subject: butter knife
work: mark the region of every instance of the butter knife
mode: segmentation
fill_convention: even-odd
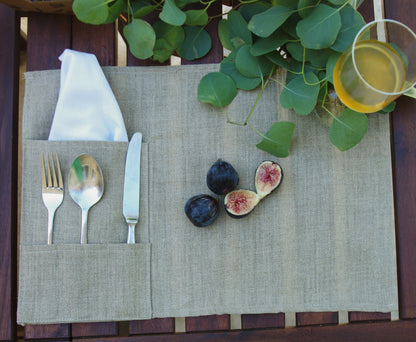
[[[135,244],[135,227],[138,222],[139,218],[140,183],[140,165],[141,153],[142,133],[135,133],[131,139],[128,147],[125,166],[124,190],[123,195],[123,212],[128,228],[127,244]]]

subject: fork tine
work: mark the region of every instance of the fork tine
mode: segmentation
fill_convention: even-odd
[[[52,185],[51,173],[50,169],[49,154],[46,155],[47,169],[47,187],[51,187]]]
[[[53,183],[53,187],[57,187],[58,186],[57,181],[56,173],[55,168],[53,157],[53,156],[54,155],[50,154],[51,165],[52,173]]]
[[[45,171],[44,156],[42,152],[41,159],[41,163],[42,179],[42,187],[45,188],[46,188],[46,180]]]
[[[59,159],[57,153],[56,154],[56,160],[58,176],[58,186],[61,188],[63,188],[63,182],[61,170]]]

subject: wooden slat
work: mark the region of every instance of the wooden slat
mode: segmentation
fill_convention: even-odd
[[[416,210],[416,122],[415,118],[416,106],[416,100],[403,96],[398,99],[396,108],[390,117],[394,136],[393,141],[393,169],[394,177],[396,225],[396,237],[398,249],[399,295],[400,318],[416,318],[416,283],[415,279],[416,261],[416,220],[415,216]],[[396,19],[409,26],[412,30],[416,31],[416,19],[414,5],[414,0],[403,0],[399,2],[390,0],[385,0],[385,14],[386,18]]]
[[[296,316],[296,326],[300,327],[301,326],[315,325],[332,324],[337,324],[338,322],[338,312],[309,312],[307,313],[297,313]]]
[[[102,25],[91,25],[82,23],[73,16],[72,23],[72,49],[79,51],[91,53],[95,54],[101,66],[112,66],[116,65],[116,30],[114,24]]]
[[[391,317],[390,313],[372,312],[349,312],[349,321],[350,323],[366,321],[390,321]]]
[[[56,338],[63,339],[59,341],[69,341],[70,333],[70,324],[51,324],[47,325],[29,325],[25,326],[24,335],[25,339],[45,339]]]
[[[224,314],[226,315],[213,315],[193,317],[186,317],[185,322],[187,332],[208,331],[213,331],[230,330],[230,315]]]
[[[4,5],[0,4],[0,33],[1,37],[0,52],[0,101],[1,105],[0,114],[0,196],[0,282],[0,340],[11,340],[15,338],[16,282],[16,248],[17,228],[16,224],[17,208],[17,138],[18,78],[18,56],[19,33],[18,20],[15,11]]]
[[[270,313],[268,314],[245,314],[241,315],[242,329],[248,329],[281,328],[285,327],[285,313]]]
[[[365,0],[361,5],[358,10],[362,15],[365,21],[368,22],[374,20],[374,9],[373,0]]]
[[[156,319],[143,320],[129,321],[129,334],[154,334],[167,333],[171,333],[175,332],[175,318],[154,318]]]
[[[118,332],[117,322],[99,322],[95,323],[72,323],[72,332],[71,336],[74,338],[82,337],[99,336],[117,336]]]
[[[42,14],[32,14],[28,17],[27,60],[27,71],[40,70],[59,69],[60,65],[59,56],[65,48],[69,48],[71,43],[71,16]]]
[[[88,342],[111,342],[115,341],[122,342],[213,342],[265,342],[288,341],[315,342],[353,341],[378,342],[414,342],[416,334],[416,320],[403,321],[380,323],[369,323],[323,326],[314,326],[297,328],[285,329],[246,330],[211,333],[206,334],[202,333],[143,336],[138,335],[129,337],[106,338],[89,339]]]

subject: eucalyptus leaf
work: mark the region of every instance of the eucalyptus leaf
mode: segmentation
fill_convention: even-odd
[[[343,151],[350,149],[359,143],[365,135],[367,131],[368,127],[368,118],[366,114],[360,113],[347,108],[341,114],[337,119],[334,119],[330,127],[329,134],[330,141],[340,150]]]
[[[261,13],[254,15],[251,19],[248,25],[249,30],[255,34],[260,37],[268,37],[277,29],[289,18],[292,13],[294,13],[293,9],[282,6],[275,6]]]
[[[273,51],[282,46],[289,40],[289,36],[284,32],[280,31],[273,32],[273,34],[266,38],[258,38],[251,48],[250,52],[255,56],[263,55]]]
[[[156,34],[156,39],[162,38],[166,40],[174,49],[178,48],[181,45],[185,38],[185,33],[183,28],[181,27],[171,25],[166,23],[162,21],[158,21],[153,24],[153,27]]]
[[[301,19],[301,18],[298,13],[294,13],[285,21],[281,27],[281,29],[285,32],[296,41],[299,40],[298,33],[297,35],[296,28],[298,23]]]
[[[330,3],[337,6],[345,4],[345,3],[351,1],[349,0],[326,0]]]
[[[243,17],[238,11],[232,11],[228,14],[228,18],[220,21],[218,25],[218,32],[220,40],[222,44],[226,49],[231,50],[242,46],[248,44],[252,44],[252,36],[250,32],[247,27],[247,23]]]
[[[164,4],[163,5],[162,11],[159,16],[161,20],[162,20],[167,23],[176,26],[180,26],[184,24],[186,20],[186,14],[178,8],[174,0],[165,0]]]
[[[159,63],[163,63],[170,59],[170,58],[175,51],[175,49],[172,50],[171,46],[165,39],[161,38],[160,39],[156,39],[155,46],[154,46],[152,59],[159,62]]]
[[[256,2],[243,4],[238,10],[239,12],[248,23],[252,17],[257,14],[261,13],[265,11],[271,7],[270,3],[263,1],[258,1]]]
[[[331,47],[334,50],[340,52],[344,52],[352,43],[356,35],[359,31],[365,24],[364,20],[360,13],[355,10],[351,5],[347,5],[340,10],[341,22],[341,28],[335,42]]]
[[[306,57],[308,61],[310,61],[312,66],[319,68],[324,68],[326,65],[329,58],[333,53],[334,52],[330,49],[326,49],[318,50],[306,49]]]
[[[266,58],[270,61],[277,66],[279,66],[287,70],[289,70],[291,69],[291,65],[287,59],[288,58],[283,57],[279,51],[275,51],[265,55]]]
[[[110,4],[109,9],[108,15],[106,21],[105,20],[104,24],[109,24],[115,22],[115,20],[119,17],[122,12],[126,10],[126,0],[117,0]]]
[[[109,8],[107,4],[107,0],[74,0],[72,7],[74,13],[81,22],[97,25],[105,23],[108,17],[109,13]]]
[[[288,8],[295,9],[297,6],[298,0],[272,0],[272,5],[275,6],[283,6]]]
[[[289,109],[293,108],[295,112],[301,115],[307,115],[312,112],[317,103],[317,99],[319,92],[319,82],[318,78],[313,72],[308,72],[304,75],[298,75],[286,85],[281,93],[280,98],[281,105],[285,108]]]
[[[416,88],[412,87],[414,88],[412,88],[403,94],[409,97],[411,97],[416,99]]]
[[[292,122],[284,121],[274,123],[264,135],[265,136],[260,143],[256,145],[258,148],[273,155],[277,157],[287,157],[289,154],[289,150],[295,126]]]
[[[155,10],[157,6],[153,4],[152,0],[137,0],[133,2],[130,2],[132,13],[133,11],[133,17],[136,18],[142,18]]]
[[[128,43],[131,53],[137,58],[141,59],[145,59],[150,58],[153,54],[153,48],[155,44],[156,39],[156,35],[154,30],[150,24],[145,21],[141,19],[133,19],[130,23],[125,26],[123,30],[123,33]]]
[[[189,26],[184,26],[185,34],[185,39],[182,44],[178,50],[179,56],[184,58],[188,60],[194,60],[200,58],[204,56],[208,53],[211,48],[212,43],[210,35],[201,27]]]
[[[327,48],[334,44],[341,27],[341,17],[337,9],[324,4],[319,4],[310,15],[300,21],[297,25],[296,31],[301,40],[302,45],[310,49],[322,49]]]
[[[268,75],[271,71],[273,66],[271,62],[266,58],[261,56],[257,57],[252,55],[250,51],[251,47],[249,45],[245,45],[238,50],[235,59],[235,64],[237,69],[240,73],[246,77],[251,78],[261,78]]]
[[[234,81],[237,87],[237,88],[245,90],[251,90],[257,87],[261,82],[261,77],[255,78],[249,78],[242,75],[238,70],[235,65],[235,59],[236,51],[233,51],[230,55],[221,61],[220,66],[220,72],[229,75]]]
[[[203,26],[207,24],[209,18],[208,17],[207,11],[204,9],[197,9],[195,10],[189,10],[185,12],[186,16],[186,19],[185,24],[191,26]]]
[[[304,57],[304,54],[305,50],[303,46],[300,42],[288,42],[290,43],[286,44],[286,49],[290,56],[296,60],[302,62]]]
[[[157,21],[153,26],[154,30],[156,34],[156,42],[153,51],[153,59],[158,61],[162,63],[168,60],[173,53],[180,47],[183,42],[185,38],[185,33],[183,27],[174,26],[166,23],[162,21]]]
[[[339,58],[342,54],[338,52],[335,52],[331,54],[327,61],[326,68],[326,79],[333,84],[333,72],[336,64]]]
[[[379,111],[378,112],[378,113],[383,114],[387,114],[391,112],[395,109],[396,105],[396,102],[394,101],[392,102],[384,108]]]
[[[304,18],[310,14],[313,10],[316,5],[316,0],[299,0],[298,7],[298,12],[301,17]]]
[[[227,105],[232,102],[237,93],[237,89],[233,79],[229,76],[220,72],[212,72],[205,75],[200,81],[198,88],[198,99],[202,102],[211,104],[217,107],[223,107]]]

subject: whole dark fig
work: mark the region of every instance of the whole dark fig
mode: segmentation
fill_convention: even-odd
[[[256,171],[255,178],[255,185],[257,193],[261,199],[268,195],[273,191],[279,186],[281,182],[283,177],[283,173],[281,167],[276,163],[272,161],[263,161],[258,167]]]
[[[235,189],[239,181],[239,177],[237,172],[232,165],[225,161],[220,159],[214,163],[208,171],[206,179],[207,185],[209,189],[213,192],[218,195],[225,195],[231,191]]]
[[[192,197],[186,202],[185,207],[185,213],[189,219],[195,226],[200,227],[204,227],[209,225],[213,223],[217,218],[219,214],[219,207],[218,200],[209,195],[201,194]]]
[[[236,218],[241,218],[251,213],[259,202],[260,198],[255,192],[248,190],[235,190],[230,192],[225,196],[224,201],[224,206],[226,211],[231,217]]]

